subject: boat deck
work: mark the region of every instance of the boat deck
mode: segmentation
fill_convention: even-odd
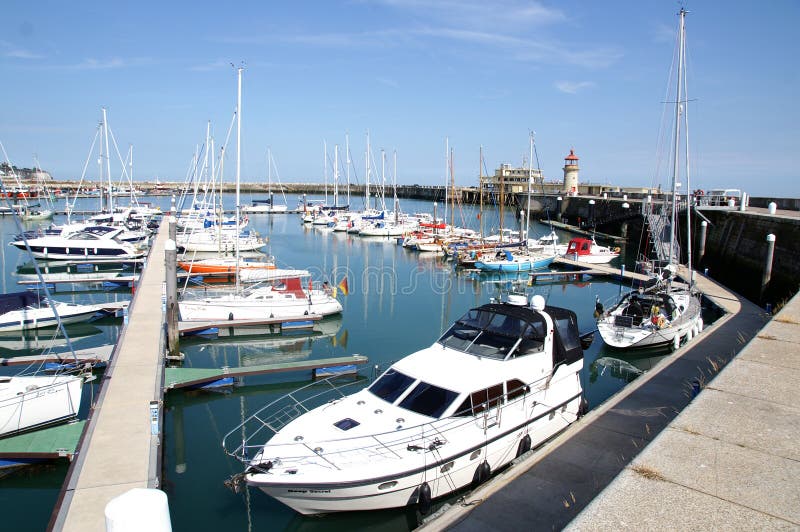
[[[554,260],[554,264],[580,269],[584,273],[592,275],[601,275],[610,276],[617,279],[637,281],[645,283],[653,280],[650,276],[634,272],[624,270],[601,264],[590,264],[585,262],[577,261],[563,257],[558,257]],[[534,276],[535,272],[530,275]]]

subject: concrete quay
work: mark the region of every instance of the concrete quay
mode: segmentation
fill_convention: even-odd
[[[160,228],[151,249],[147,266],[142,275],[130,308],[128,324],[123,330],[105,374],[96,408],[91,414],[76,457],[71,466],[63,489],[50,523],[52,529],[68,531],[105,530],[104,508],[109,501],[133,488],[158,488],[158,475],[160,468],[160,435],[151,433],[151,401],[160,401],[163,376],[163,356],[162,341],[163,319],[160,304],[165,273],[164,245],[168,237],[168,228],[165,222]]]
[[[797,436],[800,423],[797,386],[800,364],[795,353],[800,343],[800,296],[796,296],[761,332],[767,317],[760,308],[700,275],[697,281],[706,296],[727,312],[699,336],[568,428],[565,432],[467,496],[464,500],[427,522],[420,530],[446,529],[459,531],[569,529],[575,530],[642,529],[796,529],[800,524],[800,472]],[[694,397],[698,384],[701,392]]]
[[[800,391],[800,295],[796,295],[703,390],[687,408],[665,428],[567,528],[571,530],[603,530],[633,527],[638,529],[785,530],[800,528]]]

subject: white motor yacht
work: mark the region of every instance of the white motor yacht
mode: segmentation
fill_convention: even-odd
[[[119,237],[125,229],[103,226],[90,226],[73,233],[53,235],[48,234],[35,238],[28,238],[28,242],[33,258],[49,260],[89,260],[93,261],[112,260],[128,260],[142,257],[146,253],[127,242],[120,242]],[[22,238],[9,243],[19,249],[25,251],[25,242]]]
[[[545,305],[543,296],[534,296],[531,306],[524,295],[513,295],[504,303],[492,303],[470,310],[435,343],[396,362],[368,387],[347,396],[334,386],[330,399],[319,391],[329,386],[317,383],[265,406],[225,436],[222,448],[245,463],[244,473],[234,478],[256,487],[302,514],[383,509],[417,504],[423,513],[429,509],[431,500],[480,482],[518,456],[541,444],[576,420],[583,410],[582,385],[583,351],[591,337],[580,338],[574,311]]]

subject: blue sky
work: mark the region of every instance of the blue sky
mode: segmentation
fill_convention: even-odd
[[[104,106],[108,108],[110,126],[122,150],[133,144],[136,179],[184,180],[195,146],[203,142],[208,119],[218,146],[224,139],[235,107],[236,75],[231,63],[244,63],[242,177],[249,181],[266,179],[265,151],[270,146],[282,181],[322,181],[324,141],[343,146],[348,132],[359,181],[364,179],[365,132],[369,130],[376,161],[381,148],[397,151],[399,183],[441,184],[445,177],[445,137],[454,149],[456,184],[477,185],[479,146],[483,145],[489,172],[502,162],[521,164],[528,151],[528,131],[535,131],[538,159],[547,179],[561,178],[563,161],[572,146],[581,159],[581,181],[629,186],[666,184],[659,144],[680,4],[674,1],[371,0],[296,2],[37,2],[11,0],[4,3],[0,58],[4,81],[0,85],[0,137],[14,165],[33,166],[33,155],[58,178],[79,177]],[[756,195],[800,197],[796,156],[800,145],[798,103],[798,41],[793,37],[800,18],[800,1],[780,0],[761,2],[721,1],[686,2],[693,188],[737,187]],[[225,176],[233,178],[233,160],[228,156]],[[90,164],[88,176],[97,178],[96,164]]]

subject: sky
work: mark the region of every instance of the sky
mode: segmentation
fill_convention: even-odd
[[[669,104],[679,8],[686,6],[689,139],[692,189],[739,188],[755,196],[800,197],[797,156],[800,143],[798,40],[793,36],[800,20],[800,1],[782,0],[755,3],[738,0],[674,1],[369,0],[269,2],[139,1],[97,2],[5,0],[0,38],[0,138],[13,165],[32,168],[35,160],[58,179],[79,178],[88,159],[87,178],[98,179],[96,156],[88,157],[103,107],[107,108],[109,127],[124,157],[133,145],[133,178],[184,181],[196,149],[204,143],[209,120],[217,148],[225,142],[236,106],[236,68],[243,65],[241,176],[245,182],[267,180],[267,149],[276,161],[272,179],[287,182],[323,182],[326,141],[330,160],[338,143],[343,174],[346,135],[352,156],[351,182],[364,183],[367,130],[379,178],[382,148],[387,153],[386,178],[391,183],[396,152],[398,183],[440,185],[447,179],[446,141],[453,150],[453,172],[457,186],[477,186],[481,145],[489,174],[502,163],[521,166],[529,154],[529,136],[533,131],[538,165],[548,180],[562,179],[564,158],[572,148],[580,158],[580,181],[625,186],[668,186],[664,140],[674,104]],[[225,180],[235,175],[235,132],[226,149]],[[120,161],[114,160],[111,174],[119,177]]]

